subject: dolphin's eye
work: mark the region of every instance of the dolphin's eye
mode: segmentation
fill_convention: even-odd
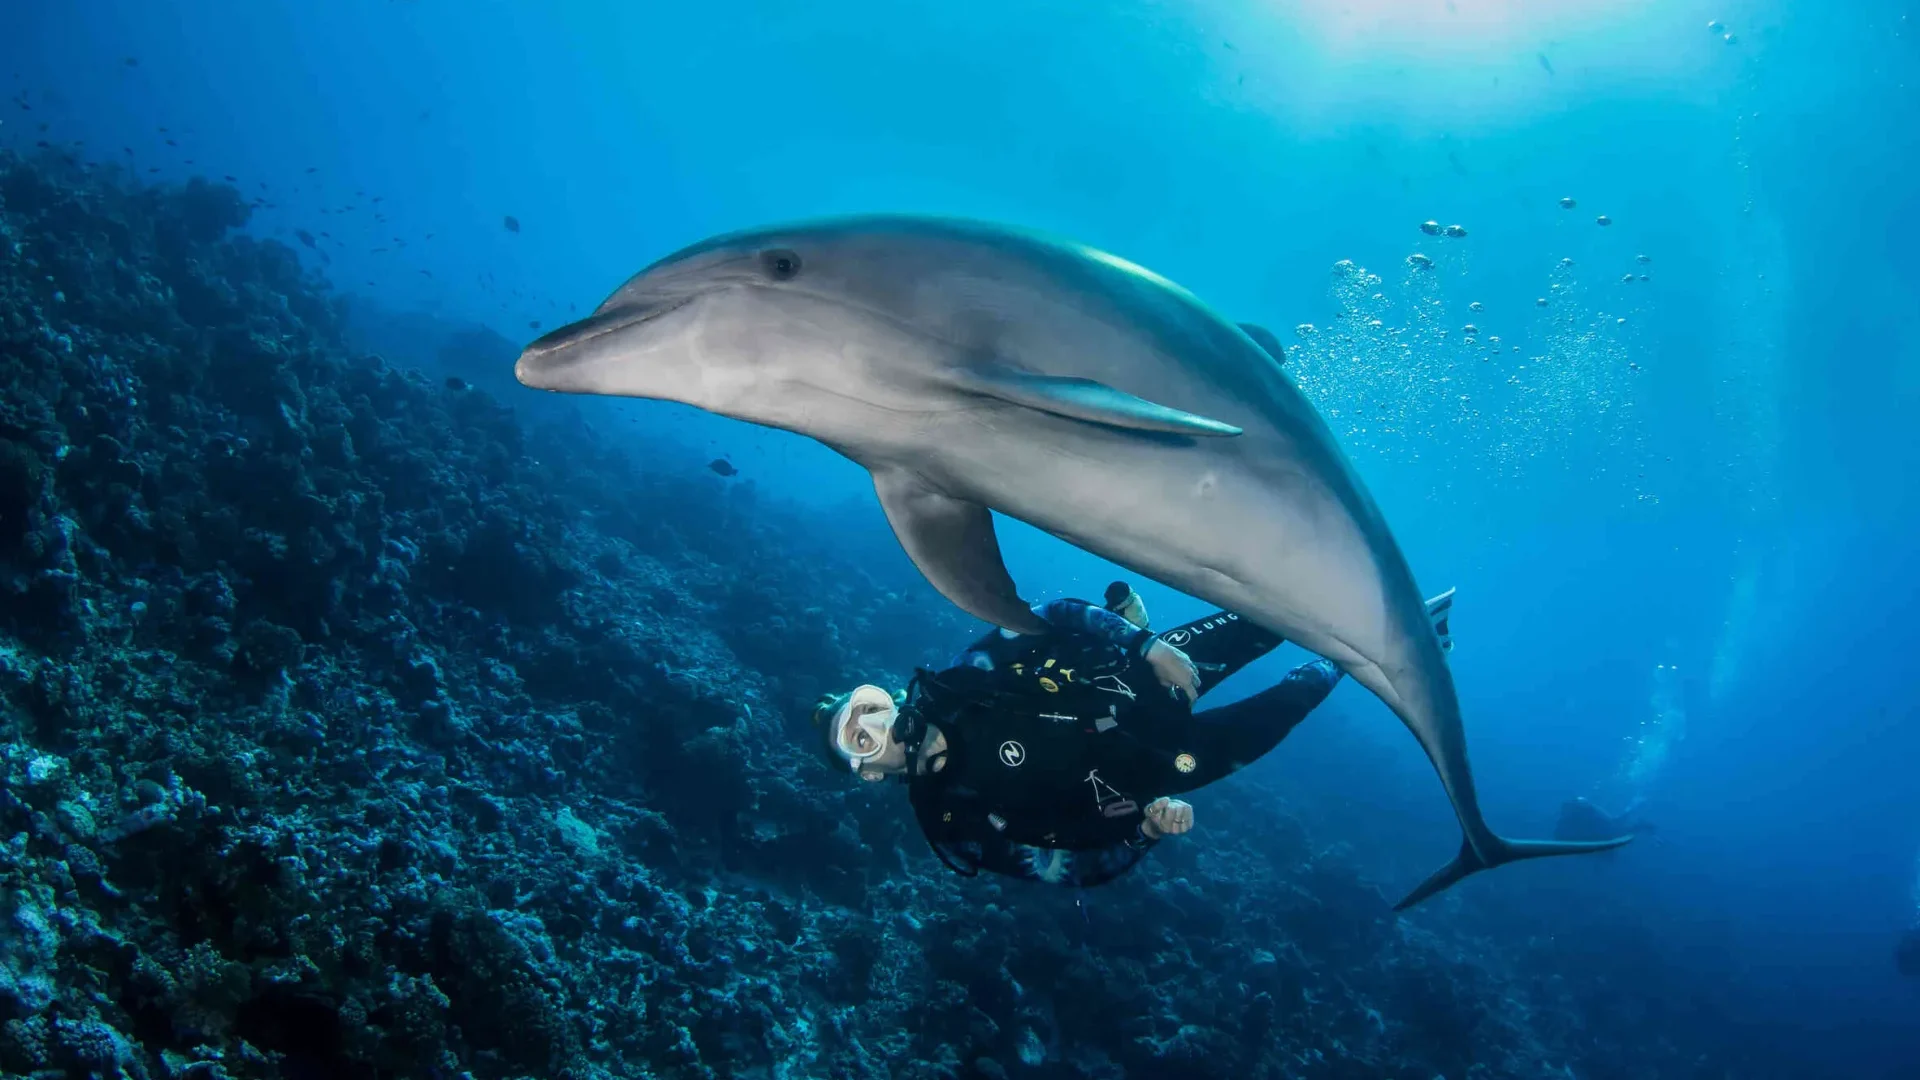
[[[793,279],[799,272],[801,261],[797,253],[784,249],[774,249],[762,253],[761,260],[766,273],[774,279],[782,281]]]

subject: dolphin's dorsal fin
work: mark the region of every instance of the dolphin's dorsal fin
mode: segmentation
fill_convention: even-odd
[[[962,378],[962,385],[971,392],[1057,415],[1129,430],[1196,436],[1239,436],[1242,428],[1143,399],[1093,380],[1076,377],[1041,375],[997,365],[986,365],[970,368]]]
[[[926,579],[946,598],[971,615],[1004,628],[1026,634],[1043,632],[1046,627],[1019,596],[1001,555],[990,510],[983,505],[949,496],[932,488],[922,476],[903,468],[874,470],[875,489],[886,515],[901,545]]]
[[[1279,364],[1284,366],[1286,359],[1284,349],[1280,341],[1272,332],[1261,326],[1250,323],[1242,323],[1238,326]]]

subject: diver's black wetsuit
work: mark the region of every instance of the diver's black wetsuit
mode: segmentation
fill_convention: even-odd
[[[1053,632],[1029,637],[996,632],[980,640],[945,671],[919,677],[909,705],[946,737],[945,766],[909,777],[910,799],[924,834],[943,861],[961,873],[991,872],[1077,886],[1101,885],[1131,868],[1154,843],[1141,832],[1144,808],[1156,798],[1188,792],[1230,774],[1273,748],[1330,692],[1341,673],[1324,659],[1296,668],[1275,686],[1236,703],[1196,713],[1162,686],[1142,658],[1155,636],[1084,600],[1059,600],[1034,609]],[[1157,635],[1187,653],[1199,669],[1201,695],[1281,643],[1280,637],[1224,611]]]

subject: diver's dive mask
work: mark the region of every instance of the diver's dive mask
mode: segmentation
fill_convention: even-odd
[[[856,688],[833,716],[834,745],[851,770],[857,772],[870,761],[886,750],[898,708],[893,694],[879,687],[868,684]]]

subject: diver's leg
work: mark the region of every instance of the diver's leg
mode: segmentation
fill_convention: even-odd
[[[1159,794],[1174,795],[1199,788],[1250,764],[1275,747],[1328,696],[1343,675],[1339,668],[1323,658],[1296,667],[1272,687],[1238,702],[1197,712],[1183,739],[1189,745],[1176,748],[1175,766],[1180,772],[1178,785]]]
[[[1159,639],[1183,651],[1194,661],[1200,676],[1199,691],[1202,695],[1242,668],[1277,648],[1285,639],[1248,620],[1229,612],[1221,611],[1160,633]]]

